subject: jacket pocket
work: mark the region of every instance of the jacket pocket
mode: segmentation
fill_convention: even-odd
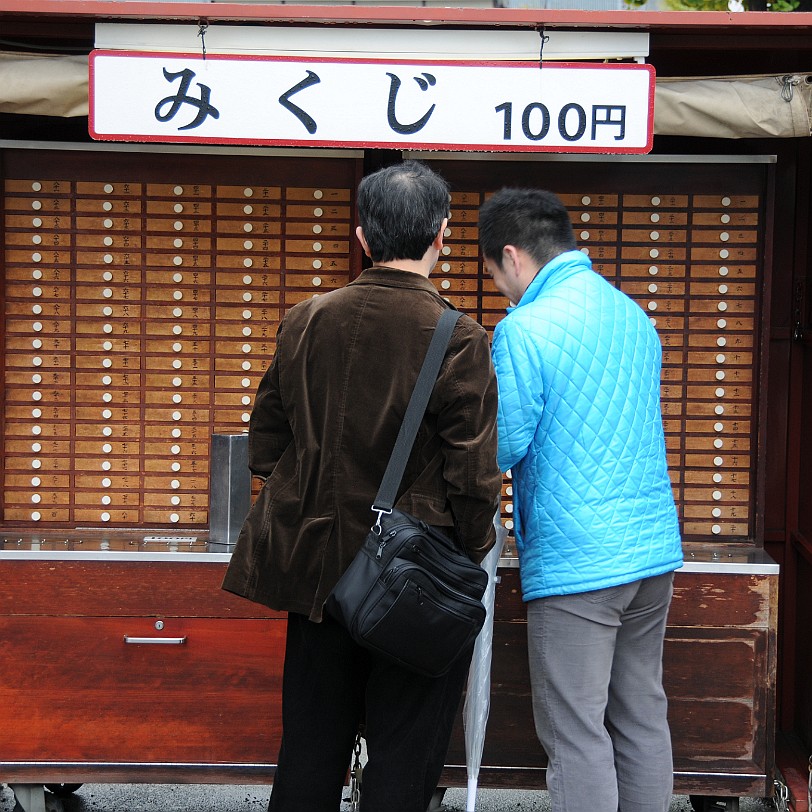
[[[431,525],[437,527],[453,527],[454,521],[445,496],[428,494],[424,492],[407,492],[401,498],[395,507],[413,515]]]

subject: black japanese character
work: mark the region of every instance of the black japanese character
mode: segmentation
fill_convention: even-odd
[[[613,126],[619,129],[619,134],[615,136],[615,140],[623,140],[625,136],[626,110],[626,105],[595,105],[593,109],[591,136],[594,141],[598,126]]]
[[[280,104],[295,115],[298,120],[304,125],[308,133],[312,135],[317,131],[317,125],[314,119],[306,112],[301,108],[291,102],[290,97],[302,90],[321,82],[320,77],[312,71],[307,70],[307,77],[298,83],[280,96],[278,100]]]
[[[162,72],[167,81],[172,82],[180,78],[180,87],[176,96],[169,96],[161,100],[155,108],[155,116],[157,120],[163,122],[171,120],[185,103],[198,109],[197,117],[190,123],[177,129],[181,130],[192,129],[202,124],[208,116],[217,119],[220,115],[218,110],[210,104],[211,90],[208,86],[198,83],[201,92],[200,99],[187,95],[195,73],[188,68],[176,73],[170,73],[165,67]],[[167,104],[171,104],[169,111],[163,115],[162,110]]]
[[[401,81],[399,77],[391,73],[386,73],[391,79],[387,111],[389,126],[396,132],[400,134],[414,134],[425,126],[435,109],[437,104],[433,104],[423,116],[411,124],[401,124],[397,119],[395,112],[396,97],[401,86]],[[436,79],[432,74],[424,73],[420,76],[413,77],[422,91],[426,91],[431,86],[436,85]]]

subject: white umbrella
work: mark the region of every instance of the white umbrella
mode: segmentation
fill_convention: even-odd
[[[483,597],[483,603],[487,612],[485,623],[476,641],[468,678],[467,690],[463,712],[468,782],[466,812],[475,811],[477,787],[490,704],[491,668],[493,641],[493,618],[497,567],[507,533],[497,512],[494,519],[497,537],[496,543],[481,564],[489,576],[488,585]]]

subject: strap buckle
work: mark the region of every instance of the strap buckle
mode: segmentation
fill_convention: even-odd
[[[372,512],[377,513],[377,520],[370,530],[374,533],[379,536],[382,534],[382,526],[381,521],[383,515],[389,515],[392,513],[392,509],[381,508],[373,504],[371,508]]]

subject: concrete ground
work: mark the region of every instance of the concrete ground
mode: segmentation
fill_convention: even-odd
[[[269,789],[260,786],[106,784],[86,784],[71,796],[61,801],[47,794],[47,812],[264,812],[267,808]],[[548,793],[541,791],[479,790],[476,812],[548,812],[550,806]],[[466,790],[453,788],[446,791],[442,809],[446,812],[465,812]],[[773,808],[772,804],[758,799],[740,799],[740,812],[763,812]],[[8,787],[0,784],[0,812],[14,812],[14,795]],[[675,796],[669,812],[691,812],[691,806],[686,796]],[[340,812],[350,812],[350,803],[343,803]]]

